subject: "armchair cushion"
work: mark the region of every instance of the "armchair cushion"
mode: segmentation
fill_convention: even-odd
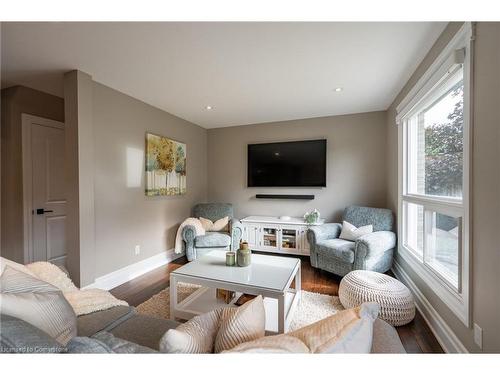
[[[355,242],[350,241],[342,239],[328,239],[326,240],[322,240],[317,242],[316,247],[317,245],[316,252],[320,258],[333,260],[338,259],[346,263],[353,264],[355,256],[354,254],[355,246]]]
[[[195,246],[201,248],[223,247],[227,247],[231,245],[231,238],[229,234],[220,232],[208,232],[204,235],[198,236],[195,239]]]

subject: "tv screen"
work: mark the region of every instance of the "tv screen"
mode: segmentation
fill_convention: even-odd
[[[326,140],[322,140],[299,141],[261,144],[248,144],[248,187],[326,187]]]

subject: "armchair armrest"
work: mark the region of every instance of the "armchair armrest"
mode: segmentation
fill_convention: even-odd
[[[242,224],[239,219],[233,218],[230,223],[231,246],[231,250],[234,251],[238,249],[242,236],[243,232],[243,228]]]
[[[196,257],[194,246],[194,242],[196,235],[196,231],[195,227],[191,225],[188,225],[183,228],[182,233],[182,237],[185,243],[185,250],[188,261],[191,261],[197,258]]]
[[[340,234],[342,228],[341,224],[337,223],[327,223],[329,224],[324,224],[316,226],[310,226],[307,231],[307,238],[311,246],[315,246],[317,242],[321,240],[338,238]]]
[[[385,251],[393,249],[396,245],[396,233],[389,231],[377,231],[365,235],[357,239],[355,247],[355,263],[361,264],[367,259],[373,257],[382,256]]]

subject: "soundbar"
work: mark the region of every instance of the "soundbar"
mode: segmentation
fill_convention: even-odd
[[[309,200],[313,200],[315,197],[315,195],[308,195],[288,194],[256,194],[256,198],[259,199],[294,199]]]

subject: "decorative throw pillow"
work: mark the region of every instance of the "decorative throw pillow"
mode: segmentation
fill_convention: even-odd
[[[237,308],[230,307],[226,307],[219,309],[197,316],[176,328],[168,330],[162,338],[160,342],[160,352],[169,353],[211,353],[229,349],[244,342],[256,339],[264,336],[265,332],[265,314],[262,297],[258,296]]]
[[[360,237],[362,236],[373,232],[373,225],[368,225],[357,228],[357,227],[346,221],[343,221],[341,234],[340,234],[339,238],[351,241],[355,241]]]
[[[196,316],[187,322],[179,326],[175,329],[171,329],[167,331],[160,341],[160,352],[167,353],[201,354],[204,353],[213,353],[214,343],[218,328],[222,309],[218,309],[207,313]]]
[[[289,354],[310,353],[309,349],[300,339],[286,335],[277,335],[273,336],[269,336],[241,344],[228,351],[224,351],[223,353],[252,353]]]
[[[14,269],[22,272],[31,276],[36,277],[33,272],[30,271],[25,265],[17,263],[2,257],[0,257],[0,276],[1,276],[7,266],[8,266]]]
[[[320,321],[286,334],[265,337],[261,339],[241,344],[226,352],[251,352],[284,353],[288,352],[299,353],[370,353],[373,339],[373,324],[379,314],[379,307],[377,303],[369,302],[355,308],[342,311]]]
[[[289,335],[297,338],[304,342],[309,348],[311,353],[370,353],[372,344],[373,334],[373,323],[378,316],[380,307],[376,302],[367,302],[355,308],[341,311],[327,318],[292,332]]]
[[[262,296],[259,296],[247,302],[238,308],[223,309],[221,315],[220,325],[215,339],[214,352],[218,353],[232,348],[243,342],[249,341],[264,337],[265,333],[265,311]]]
[[[228,232],[229,217],[225,217],[220,219],[214,222],[208,219],[201,217],[199,219],[202,225],[206,232],[222,232],[220,231]]]
[[[0,312],[23,320],[45,332],[60,343],[66,345],[69,340],[76,336],[77,324],[75,313],[70,305],[64,297],[62,292],[54,286],[8,266],[0,277]]]

